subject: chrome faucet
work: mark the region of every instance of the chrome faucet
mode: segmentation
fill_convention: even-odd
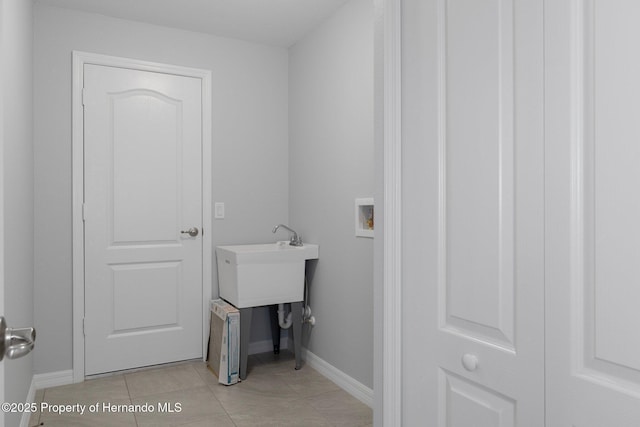
[[[272,230],[273,233],[277,233],[276,232],[280,227],[284,228],[292,233],[289,244],[293,246],[303,246],[302,240],[295,231],[286,225],[282,224],[280,224],[275,226]]]

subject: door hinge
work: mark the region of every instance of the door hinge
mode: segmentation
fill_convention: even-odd
[[[82,205],[82,220],[85,221],[86,221],[87,216],[86,213],[86,205],[84,202]]]
[[[85,322],[85,318],[83,318],[82,323],[82,328],[83,336],[86,336]]]
[[[84,88],[82,88],[81,96],[82,100],[81,99],[83,107],[85,104],[86,106],[85,101],[86,93],[86,89]]]

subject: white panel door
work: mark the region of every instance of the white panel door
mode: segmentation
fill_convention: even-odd
[[[544,422],[544,306],[543,23],[543,4],[536,0],[403,0],[402,104],[403,218],[403,426],[473,427],[542,426]]]
[[[202,228],[202,177],[201,80],[196,78],[96,65],[84,65],[85,235],[85,371],[87,375],[155,364],[202,357],[202,234],[194,236],[180,232],[193,227]]]
[[[547,277],[546,305],[547,319],[547,426],[609,427],[640,427],[640,50],[640,2],[633,0],[581,0],[563,1],[547,0],[545,4],[547,87],[546,91],[547,221],[546,235]]]

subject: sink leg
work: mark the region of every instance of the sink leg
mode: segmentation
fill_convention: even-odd
[[[252,315],[252,307],[240,308],[240,370],[239,374],[241,381],[247,378],[247,368],[248,354],[250,335]]]
[[[291,302],[292,320],[293,336],[294,340],[295,360],[295,369],[298,370],[301,368],[301,346],[302,324],[302,302]]]
[[[269,307],[271,326],[271,330],[273,346],[273,354],[279,354],[280,350],[280,329],[278,317],[278,305],[271,305]]]

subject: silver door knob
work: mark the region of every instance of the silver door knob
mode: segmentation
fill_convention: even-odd
[[[10,359],[16,359],[26,355],[34,349],[36,334],[35,329],[31,327],[27,328],[7,328],[5,318],[0,315],[0,360],[2,360],[5,356]]]
[[[185,231],[186,230],[182,230],[181,233],[184,234],[189,234],[189,236],[194,237],[198,235],[199,233],[199,232],[198,228],[194,227],[193,227],[189,229]]]

